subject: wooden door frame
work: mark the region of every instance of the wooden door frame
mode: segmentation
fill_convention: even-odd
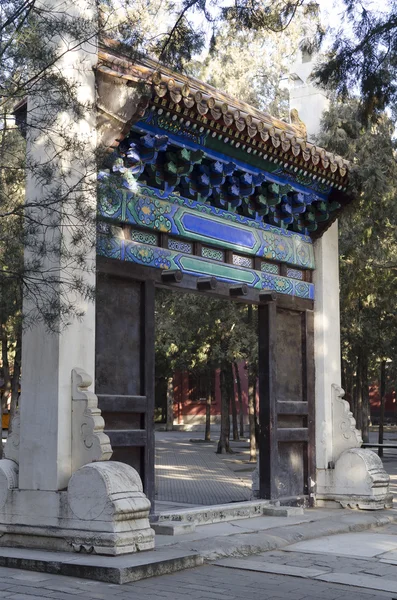
[[[280,440],[277,430],[277,414],[276,389],[277,379],[275,355],[276,349],[276,314],[277,308],[295,311],[301,314],[304,332],[302,342],[304,355],[303,366],[304,397],[308,408],[302,412],[302,408],[287,402],[289,414],[302,414],[307,420],[307,434],[302,441],[307,442],[306,479],[308,493],[315,476],[314,384],[314,369],[313,348],[314,340],[313,301],[283,294],[276,294],[276,301],[263,301],[260,297],[261,291],[253,288],[248,288],[245,296],[231,296],[231,284],[217,280],[216,289],[201,290],[197,288],[198,277],[185,274],[180,281],[164,281],[161,270],[154,268],[101,257],[97,257],[97,270],[99,274],[127,280],[141,281],[144,285],[141,326],[143,343],[142,347],[145,354],[142,361],[141,394],[147,398],[147,406],[141,427],[146,430],[146,446],[143,454],[145,464],[141,466],[141,473],[144,473],[144,491],[153,504],[155,491],[154,470],[155,457],[154,428],[149,426],[154,417],[154,380],[155,358],[154,354],[155,324],[144,317],[147,312],[154,315],[155,289],[158,287],[181,292],[191,292],[216,298],[241,303],[258,305],[258,347],[262,367],[259,371],[259,399],[260,441],[259,445],[260,465],[260,497],[266,499],[278,499],[276,485],[278,444]],[[300,441],[298,433],[293,433],[293,441]],[[148,347],[153,348],[148,353]]]

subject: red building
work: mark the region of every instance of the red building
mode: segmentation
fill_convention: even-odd
[[[175,373],[173,379],[174,405],[174,425],[189,427],[204,426],[206,419],[206,408],[208,393],[208,379],[204,376],[198,376],[187,371]],[[239,373],[241,389],[241,407],[239,401],[237,379],[234,377],[234,399],[236,404],[238,417],[239,420],[241,408],[244,420],[244,424],[248,424],[249,420],[248,415],[248,377],[244,361],[239,364]],[[215,392],[210,411],[212,424],[220,424],[221,406],[220,371],[218,369],[215,373]],[[166,408],[166,391],[165,386],[158,385],[156,393],[156,404],[158,409],[162,409],[162,420],[165,420]],[[258,393],[256,400],[258,410],[258,398]]]
[[[381,400],[379,387],[379,383],[372,383],[369,388],[370,408],[371,422],[376,425],[379,421]],[[395,389],[385,394],[385,421],[392,423],[397,423],[397,406]]]

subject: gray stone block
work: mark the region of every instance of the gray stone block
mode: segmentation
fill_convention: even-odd
[[[203,565],[203,558],[197,553],[179,551],[171,549],[145,552],[113,557],[107,557],[95,555],[72,555],[67,553],[47,552],[22,549],[0,548],[0,566],[78,577],[112,583],[121,584],[170,573],[189,568]]]
[[[195,523],[181,522],[168,522],[164,522],[154,523],[151,525],[156,534],[174,536],[186,534],[194,532],[196,529]]]

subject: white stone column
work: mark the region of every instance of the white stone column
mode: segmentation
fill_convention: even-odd
[[[332,402],[332,384],[341,385],[340,329],[339,289],[338,225],[336,221],[314,245],[316,268],[314,272],[315,296],[314,313],[315,335],[315,392],[316,414],[316,462],[318,470],[325,470],[333,459]]]
[[[95,364],[95,303],[87,299],[89,290],[95,291],[97,172],[96,159],[96,85],[94,68],[97,61],[96,30],[96,3],[92,0],[59,3],[43,0],[44,15],[84,23],[83,39],[69,39],[65,30],[58,32],[55,22],[52,42],[59,58],[53,67],[53,77],[62,76],[62,83],[49,77],[47,89],[38,81],[28,100],[26,223],[33,217],[36,223],[25,256],[26,264],[38,257],[42,258],[40,285],[33,288],[36,298],[24,288],[24,314],[36,314],[36,320],[23,334],[23,370],[20,414],[8,439],[0,465],[0,546],[27,547],[115,555],[151,549],[154,545],[154,533],[149,524],[150,501],[144,495],[139,474],[129,465],[110,460],[112,450],[95,393],[91,389]],[[37,319],[37,302],[44,310],[49,307],[48,294],[51,302],[72,304],[74,311],[51,333],[43,320]],[[28,278],[25,286],[34,285],[34,280]],[[37,279],[37,267],[31,274]],[[42,254],[42,245],[49,245]]]
[[[78,311],[84,313],[80,319],[72,318],[68,326],[57,333],[50,333],[44,323],[37,321],[23,333],[20,463],[19,488],[33,490],[58,490],[66,488],[72,474],[71,459],[71,374],[73,367],[82,368],[94,378],[95,352],[95,302],[86,300],[63,284],[77,274],[82,277],[86,285],[95,286],[95,250],[96,160],[95,75],[93,69],[97,61],[96,28],[96,4],[88,0],[61,3],[49,0],[42,3],[54,20],[57,10],[62,18],[67,11],[69,19],[86,19],[87,29],[92,28],[92,35],[88,41],[74,49],[76,41],[54,36],[53,44],[60,58],[54,67],[54,74],[61,73],[67,86],[73,89],[82,109],[79,117],[70,109],[64,106],[59,109],[54,105],[57,97],[56,84],[53,94],[50,89],[43,93],[40,81],[28,99],[28,122],[27,153],[28,161],[36,166],[28,171],[26,193],[29,214],[36,217],[44,224],[52,222],[52,226],[35,232],[37,238],[66,250],[66,256],[49,250],[43,261],[43,284],[37,287],[38,294],[47,294],[49,277],[56,275],[61,283],[51,285],[64,301],[71,300]],[[83,219],[75,212],[74,205],[77,196],[91,214],[92,218]],[[38,174],[40,166],[48,163],[53,170],[51,181],[45,184]],[[43,202],[50,198],[53,190],[54,198],[62,195],[67,199],[52,206],[43,207]],[[85,264],[81,270],[73,256],[83,248],[85,256]],[[75,247],[71,238],[79,229],[84,231],[83,241]],[[25,315],[34,310],[34,304],[25,297],[24,306]],[[26,261],[34,259],[34,252],[31,248],[25,255]],[[70,141],[73,147],[66,148]]]
[[[314,137],[318,135],[320,131],[320,124],[323,112],[329,109],[329,100],[324,90],[314,85],[311,80],[311,74],[315,66],[318,55],[314,54],[310,55],[306,53],[300,52],[298,61],[291,67],[291,71],[289,75],[289,84],[290,110],[295,109],[298,111],[299,117],[302,120],[306,127],[308,139],[312,141]]]

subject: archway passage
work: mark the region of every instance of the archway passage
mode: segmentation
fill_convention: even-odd
[[[198,290],[200,278],[185,275],[182,279],[156,269],[100,258],[99,262],[96,349],[96,390],[114,452],[113,459],[131,464],[141,474],[145,492],[154,505],[155,495],[155,459],[154,423],[155,389],[155,289],[160,286],[173,288],[175,292],[190,291],[226,299],[230,301],[258,304],[259,449],[260,459],[258,496],[262,498],[290,502],[310,501],[312,491],[310,484],[314,467],[314,377],[313,348],[313,317],[311,301],[279,294],[262,293],[246,288],[238,290],[226,282],[219,281],[214,289]]]
[[[177,507],[224,504],[250,500],[252,495],[251,477],[256,465],[257,367],[258,363],[257,320],[256,306],[210,297],[203,293],[181,293],[168,289],[157,289],[155,314],[156,344],[155,448],[156,512]],[[249,410],[252,406],[252,418],[249,424]]]

